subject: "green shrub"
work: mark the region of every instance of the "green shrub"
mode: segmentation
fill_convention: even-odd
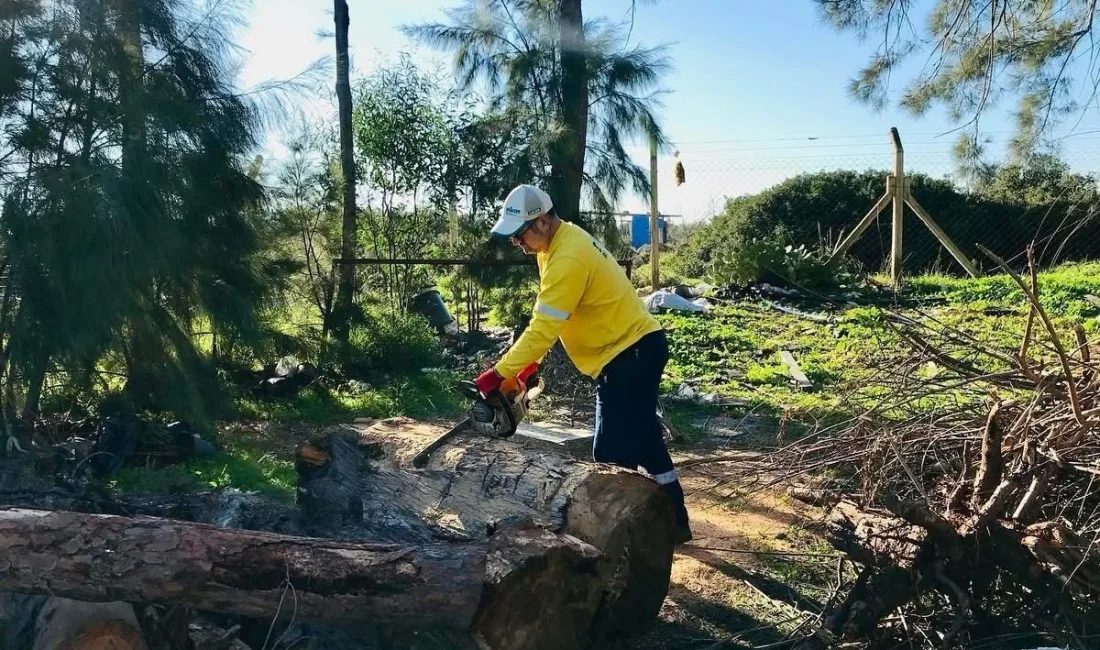
[[[685,283],[685,277],[678,269],[675,265],[666,265],[666,258],[662,255],[659,261],[660,265],[660,284],[664,287],[670,287]],[[646,258],[642,263],[636,263],[633,267],[630,278],[633,285],[637,288],[650,287],[651,283],[651,268],[647,255]]]
[[[489,315],[489,324],[499,327],[517,328],[524,324],[530,317],[537,297],[538,287],[533,283],[524,282],[518,286],[495,288],[490,291],[491,308]]]
[[[438,365],[441,360],[442,347],[438,335],[423,317],[404,313],[392,314],[377,312],[366,314],[363,323],[352,326],[347,347],[338,346],[333,350],[338,356],[337,362],[348,376],[359,377],[382,374],[409,374],[418,372],[422,368]]]
[[[809,289],[847,288],[858,281],[858,277],[841,261],[830,262],[823,253],[807,249],[803,243],[797,246],[776,241],[755,239],[745,244],[738,252],[719,251],[711,264],[709,276],[719,284],[743,285],[754,282],[766,282],[777,285],[798,287]]]
[[[718,255],[739,255],[756,241],[783,242],[809,249],[834,245],[855,226],[884,192],[886,171],[832,171],[796,176],[758,194],[730,199],[721,213],[695,232],[681,252],[684,273],[692,277],[708,273]],[[987,269],[992,265],[974,244],[980,243],[1005,258],[1014,258],[1033,240],[1061,243],[1077,226],[1081,226],[1061,251],[1061,259],[1088,259],[1095,255],[1094,243],[1100,235],[1100,220],[1086,216],[1081,208],[1066,201],[1037,204],[1017,201],[1012,195],[990,193],[986,195],[963,193],[948,180],[913,174],[910,179],[912,193],[967,256]],[[910,271],[940,268],[956,273],[962,270],[907,207],[905,238],[905,265]],[[848,255],[864,268],[873,271],[885,268],[890,255],[889,210],[851,248]]]

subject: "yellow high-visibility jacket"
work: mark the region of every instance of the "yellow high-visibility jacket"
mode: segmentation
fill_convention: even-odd
[[[511,378],[534,361],[541,361],[559,336],[568,355],[580,371],[596,378],[607,363],[644,336],[660,329],[660,325],[646,309],[623,269],[603,246],[581,228],[564,221],[555,233],[548,251],[536,255],[540,276],[540,289],[530,325],[512,347],[494,367],[503,378]]]

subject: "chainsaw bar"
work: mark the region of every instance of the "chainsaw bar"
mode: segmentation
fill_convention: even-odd
[[[413,457],[412,464],[415,468],[422,468],[426,465],[431,453],[443,446],[451,438],[468,428],[472,420],[468,417],[461,421],[445,433],[440,436]]]
[[[461,389],[473,400],[468,416],[437,438],[414,456],[411,462],[414,468],[422,468],[427,465],[430,455],[445,444],[456,435],[468,430],[492,438],[509,438],[515,434],[519,423],[525,416],[529,407],[529,401],[541,393],[542,387],[541,383],[530,391],[521,382],[520,387],[521,391],[514,402],[497,390],[488,396],[483,396],[472,382],[463,382]]]

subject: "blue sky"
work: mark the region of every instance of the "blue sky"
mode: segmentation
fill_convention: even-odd
[[[664,119],[666,131],[681,151],[690,182],[676,189],[667,179],[672,162],[662,155],[660,193],[666,198],[661,211],[697,215],[722,196],[754,191],[799,171],[842,166],[885,167],[889,164],[888,129],[899,127],[913,169],[927,164],[929,173],[948,174],[953,135],[936,136],[954,127],[939,108],[919,119],[892,107],[879,113],[848,98],[845,84],[867,60],[875,47],[824,23],[811,0],[664,0],[638,7],[632,40],[643,45],[668,44],[674,67],[666,81]],[[246,88],[267,79],[288,77],[333,51],[333,41],[316,33],[333,29],[330,0],[254,0],[240,43],[247,55],[240,81]],[[448,56],[411,44],[398,29],[403,24],[440,20],[453,0],[404,0],[383,2],[350,0],[353,74],[364,74],[404,50],[426,65],[447,65]],[[1011,104],[1006,104],[982,118],[983,131],[994,139],[994,152],[1011,136]],[[630,0],[583,0],[586,18],[605,16],[617,21],[626,18]],[[1065,140],[1066,156],[1077,165],[1090,165],[1099,135],[1085,135]],[[1077,132],[1100,128],[1100,118],[1094,107],[1076,128]],[[623,202],[626,209],[641,209],[645,202],[637,198]],[[647,162],[644,145],[636,148],[638,162]],[[325,104],[315,104],[315,111],[329,110]],[[1072,121],[1059,131],[1066,134],[1073,125]]]

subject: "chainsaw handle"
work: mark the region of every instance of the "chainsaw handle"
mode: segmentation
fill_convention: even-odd
[[[474,400],[483,400],[487,397],[482,394],[473,381],[465,380],[460,383],[460,391],[464,397]]]

